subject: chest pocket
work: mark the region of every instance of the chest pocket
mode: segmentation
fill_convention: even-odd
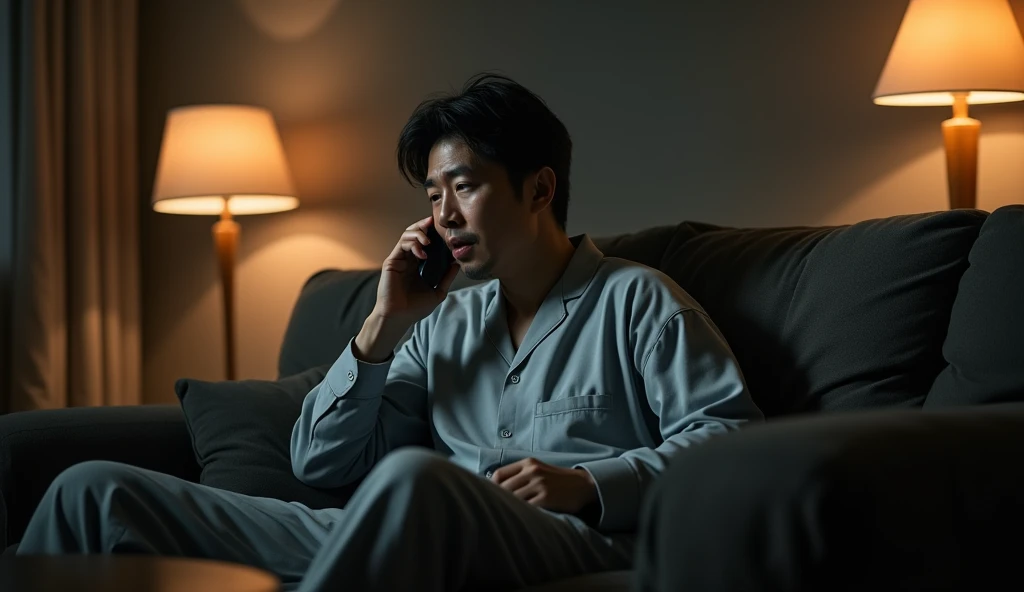
[[[581,395],[537,403],[533,423],[533,449],[557,452],[587,452],[602,445],[601,429],[607,429],[611,422],[613,397],[608,395]]]

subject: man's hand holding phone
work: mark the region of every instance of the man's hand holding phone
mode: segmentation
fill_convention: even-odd
[[[459,270],[459,266],[451,264],[434,289],[419,274],[420,263],[428,258],[427,246],[432,243],[427,233],[433,224],[432,216],[423,219],[408,227],[395,247],[383,263],[375,307],[366,320],[354,343],[354,355],[364,361],[374,363],[386,360],[409,328],[418,321],[426,317],[444,300]]]

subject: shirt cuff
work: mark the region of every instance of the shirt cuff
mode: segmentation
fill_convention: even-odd
[[[358,360],[354,355],[352,349],[354,341],[354,337],[345,348],[340,356],[329,370],[326,376],[326,383],[336,398],[372,398],[380,395],[386,382],[391,364],[394,359],[394,353],[382,363],[369,363]]]
[[[601,507],[601,514],[598,529],[608,531],[625,531],[635,529],[637,522],[640,504],[640,487],[636,473],[626,460],[619,458],[612,458],[582,463],[574,467],[586,470],[594,478]]]

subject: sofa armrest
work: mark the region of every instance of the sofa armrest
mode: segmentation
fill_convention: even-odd
[[[194,455],[190,437],[180,408],[174,405],[72,408],[20,412],[0,416],[0,544],[0,549],[19,541],[36,506],[49,485],[60,472],[77,463],[89,460],[111,460],[161,472],[196,482],[200,471]]]
[[[867,589],[886,581],[895,589],[932,590],[986,589],[994,581],[1018,576],[1019,545],[1005,544],[1024,529],[1024,462],[1024,404],[1011,403],[934,411],[876,411],[782,419],[713,439],[680,455],[652,488],[642,510],[636,565],[638,590],[653,592],[685,589],[693,591],[828,590]]]

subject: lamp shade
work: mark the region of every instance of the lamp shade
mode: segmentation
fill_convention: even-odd
[[[953,93],[969,93],[966,100],[970,104],[994,103],[1024,100],[1024,43],[1008,0],[911,0],[900,27],[873,95],[874,103],[882,105],[912,106],[953,105]]]
[[[152,197],[154,210],[165,213],[214,215],[222,213],[226,198],[229,212],[234,215],[259,214],[289,210],[298,206],[298,199],[273,117],[267,109],[238,105],[199,105],[172,109],[167,116]]]

